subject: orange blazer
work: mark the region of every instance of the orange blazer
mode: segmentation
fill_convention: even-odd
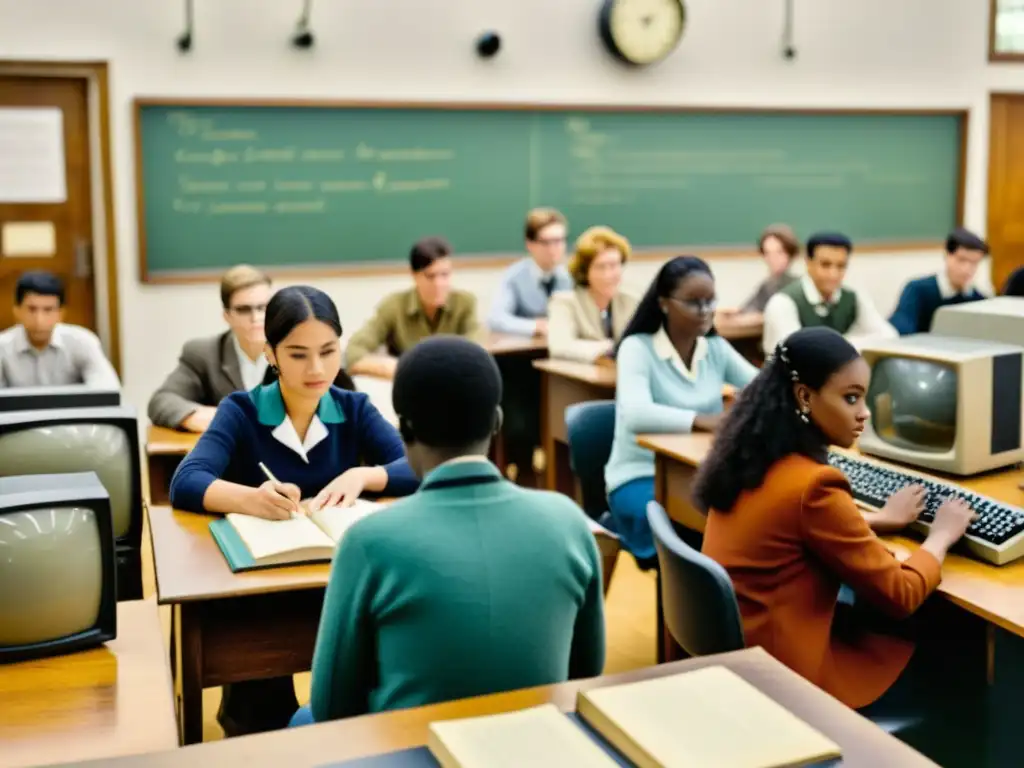
[[[941,581],[940,564],[932,554],[920,548],[901,564],[881,543],[855,505],[843,473],[802,455],[790,455],[771,466],[760,488],[743,493],[729,513],[710,511],[702,551],[725,567],[735,586],[747,644],[761,647],[793,670],[852,708],[861,708],[875,701],[895,682],[913,654],[913,643],[896,637],[860,631],[855,638],[840,637],[832,630],[840,585],[849,585],[859,597],[892,617],[903,618],[914,612]]]

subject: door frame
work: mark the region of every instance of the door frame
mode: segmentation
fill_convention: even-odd
[[[15,76],[47,78],[80,79],[86,81],[89,134],[90,174],[92,193],[93,252],[95,256],[93,274],[97,332],[114,367],[123,378],[120,324],[119,280],[114,200],[114,182],[112,162],[109,84],[109,66],[107,61],[23,61],[0,59],[0,76]]]
[[[1004,170],[1003,166],[996,164],[996,154],[992,149],[998,141],[1004,138],[1001,133],[997,135],[997,122],[993,117],[1002,106],[1011,102],[1024,103],[1024,91],[990,91],[988,102],[988,120],[987,169],[986,204],[986,225],[987,239],[991,242],[993,228],[992,221],[994,207],[992,203],[995,196],[997,186],[1001,183]],[[994,253],[990,256],[992,260],[991,269],[994,278],[997,270],[995,263],[999,257],[999,253]],[[993,289],[998,296],[1004,286],[993,279]],[[1002,283],[1014,269],[1010,269],[998,282]]]

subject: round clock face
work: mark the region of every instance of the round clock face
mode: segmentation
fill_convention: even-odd
[[[683,33],[685,21],[685,12],[682,0],[606,0],[602,21],[602,26],[614,53],[631,63],[641,65],[651,64],[664,58],[675,48]]]

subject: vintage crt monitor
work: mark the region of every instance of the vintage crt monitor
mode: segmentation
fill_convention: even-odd
[[[0,477],[8,476],[76,472],[95,472],[109,494],[118,560],[119,585],[118,592],[120,599],[140,599],[142,595],[141,566],[141,540],[143,513],[138,423],[135,409],[129,406],[85,408],[0,412]]]
[[[1024,345],[1024,298],[1003,296],[995,298],[955,305],[940,307],[933,318],[931,332],[938,335],[974,339],[1016,345]]]
[[[867,402],[872,418],[857,444],[862,452],[931,470],[965,476],[1016,463],[1024,459],[1022,407],[1022,366],[1024,362],[1024,348],[1006,344],[917,333],[896,339],[867,342],[861,351],[872,370]]]
[[[0,478],[0,663],[58,655],[101,644],[116,637],[116,566],[110,497],[95,473],[46,474]]]
[[[81,385],[47,387],[0,387],[0,411],[40,410],[45,409],[119,406],[122,402],[119,390],[103,390]]]

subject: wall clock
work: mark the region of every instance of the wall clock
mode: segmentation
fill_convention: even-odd
[[[601,38],[607,49],[620,60],[635,66],[646,66],[662,60],[676,47],[684,32],[686,15],[683,0],[604,0],[599,15],[599,27]]]

